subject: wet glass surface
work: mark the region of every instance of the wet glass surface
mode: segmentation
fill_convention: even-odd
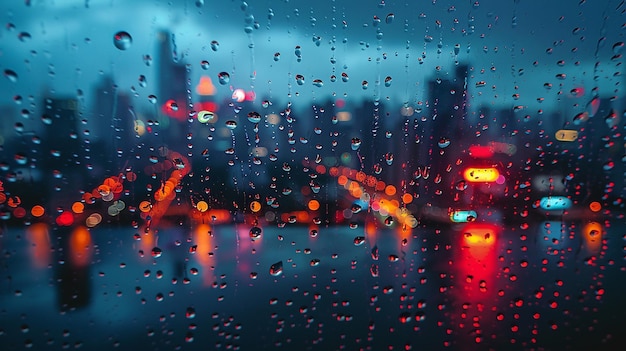
[[[120,1],[24,0],[0,4],[0,162],[0,350],[38,349],[271,350],[573,350],[595,348],[620,351],[623,345],[625,246],[624,198],[626,191],[624,44],[626,4],[621,0],[544,2],[534,1],[307,1]]]

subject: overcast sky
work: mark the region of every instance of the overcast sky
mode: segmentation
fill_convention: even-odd
[[[602,96],[624,97],[622,76],[615,77],[625,59],[611,59],[619,50],[614,44],[625,41],[626,5],[620,0],[586,1],[499,1],[385,1],[383,7],[380,0],[316,1],[289,0],[205,1],[202,6],[196,6],[196,0],[167,1],[161,0],[43,0],[17,1],[0,2],[0,15],[4,24],[0,32],[0,69],[17,72],[17,83],[7,79],[0,80],[0,105],[12,104],[15,95],[40,97],[45,89],[60,95],[75,94],[78,89],[84,90],[87,107],[93,94],[93,84],[104,74],[112,75],[122,91],[137,90],[136,106],[147,104],[147,96],[158,92],[156,75],[157,33],[161,30],[171,31],[176,37],[176,51],[181,62],[190,64],[192,84],[196,85],[201,75],[207,74],[217,86],[219,98],[229,97],[233,88],[254,89],[259,97],[266,96],[283,103],[290,100],[297,106],[308,105],[315,99],[322,100],[330,96],[347,97],[348,102],[378,96],[400,106],[405,100],[412,104],[424,99],[427,81],[437,76],[444,78],[453,71],[455,59],[473,67],[469,81],[471,109],[485,104],[504,109],[523,104],[530,113],[540,108],[573,113],[585,106],[595,86]],[[122,30],[131,34],[133,41],[127,50],[118,50],[113,43],[113,35]],[[217,74],[223,70],[231,74],[230,85],[217,85]],[[577,86],[585,90],[581,97],[573,97],[569,91]],[[149,68],[143,61],[143,55],[151,55],[156,61]],[[305,76],[305,84],[297,85],[294,78],[297,73]],[[139,87],[139,75],[147,77],[147,87]],[[294,48],[301,45],[301,62],[297,62]],[[219,41],[219,50],[213,51],[209,43],[214,40]],[[382,82],[389,75],[392,79],[391,86],[385,87]],[[323,87],[313,86],[313,79],[322,79]],[[340,79],[343,71],[350,77],[346,84]],[[206,71],[200,64],[203,59],[211,63]],[[249,34],[244,29],[255,24],[259,26]],[[486,87],[474,88],[477,81],[485,81]],[[553,84],[551,91],[544,88],[544,82]],[[607,38],[597,52],[598,40]],[[365,91],[361,85],[364,80],[370,83]],[[280,52],[280,61],[274,61],[275,52]],[[333,84],[329,78],[334,73],[338,78]],[[456,43],[460,47],[458,55],[453,54]],[[376,26],[374,16],[381,18]],[[566,79],[556,78],[562,72]],[[558,94],[561,83],[564,94]],[[317,47],[314,37],[320,37]]]

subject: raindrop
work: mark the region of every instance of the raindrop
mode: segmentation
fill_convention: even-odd
[[[262,233],[262,229],[259,227],[258,227],[254,226],[256,227],[252,227],[249,233],[250,238],[254,241],[260,238]]]
[[[217,51],[219,48],[219,42],[215,40],[212,40],[210,44],[211,48],[213,51]]]
[[[210,61],[204,60],[200,62],[202,63],[200,64],[202,69],[204,70],[208,70],[210,65],[209,62]]]
[[[351,143],[351,149],[355,151],[358,150],[361,145],[361,139],[357,138],[352,138]]]
[[[147,85],[147,81],[145,76],[144,75],[140,75],[138,80],[139,82],[139,86],[144,87],[148,86]]]
[[[356,236],[353,241],[355,246],[359,246],[363,244],[365,241],[365,237],[361,236]]]
[[[159,247],[155,247],[151,250],[151,254],[153,258],[157,258],[161,257],[162,253],[162,251]]]
[[[258,123],[261,121],[261,117],[259,113],[254,111],[252,111],[248,113],[247,117],[250,122],[254,123]]]
[[[305,81],[304,76],[303,76],[299,74],[297,74],[295,78],[296,79],[296,83],[299,85],[303,85]]]
[[[283,262],[281,261],[279,261],[271,265],[269,272],[272,276],[278,276],[283,273]]]
[[[274,61],[279,61],[280,59],[280,53],[278,52],[277,51],[274,55]]]
[[[18,77],[17,73],[9,69],[5,69],[4,72],[5,77],[10,81],[13,82],[17,82],[18,78]]]
[[[386,226],[390,226],[393,225],[394,221],[394,220],[392,216],[389,216],[385,218],[384,223]]]
[[[221,85],[225,85],[229,83],[230,81],[230,75],[226,72],[221,72],[219,73],[218,74],[218,80]]]
[[[32,37],[30,33],[26,32],[20,32],[18,35],[18,39],[23,42],[29,41]]]
[[[387,76],[384,81],[385,87],[390,87],[392,83],[392,78],[391,76]]]
[[[396,16],[392,13],[390,13],[386,16],[385,21],[388,24],[392,23],[395,17]]]
[[[229,120],[225,122],[226,127],[231,130],[234,130],[237,126],[237,122],[233,120]]]
[[[131,35],[127,32],[123,31],[120,31],[115,34],[113,39],[115,47],[120,50],[125,50],[129,49],[132,43],[132,39]]]

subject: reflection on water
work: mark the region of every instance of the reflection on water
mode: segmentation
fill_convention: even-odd
[[[2,266],[0,340],[7,350],[33,348],[134,349],[286,349],[345,349],[349,350],[416,349],[576,349],[581,345],[606,344],[609,349],[622,337],[617,332],[624,304],[620,299],[624,266],[613,258],[623,254],[623,225],[610,222],[571,222],[547,221],[512,227],[478,222],[440,227],[380,227],[372,221],[355,230],[344,227],[316,227],[316,236],[305,226],[262,226],[257,223],[229,225],[197,224],[190,230],[179,226],[147,231],[122,228],[49,227],[40,223],[21,229],[4,229],[0,243],[3,251]],[[148,254],[158,247],[160,255]],[[360,235],[364,242],[354,241]]]

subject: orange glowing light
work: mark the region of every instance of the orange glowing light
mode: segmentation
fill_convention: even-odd
[[[340,175],[338,178],[338,184],[342,186],[345,186],[348,181],[348,178],[344,175]]]
[[[329,171],[329,174],[334,177],[338,176],[339,174],[339,169],[336,167],[331,167]]]
[[[378,191],[383,191],[385,189],[386,185],[387,184],[383,181],[378,181],[375,186],[375,190]]]
[[[199,201],[196,205],[197,210],[201,212],[204,212],[208,210],[208,203],[204,201]]]
[[[7,204],[8,206],[13,208],[17,207],[21,204],[21,200],[20,197],[16,196],[10,196],[8,199]]]
[[[91,244],[91,235],[89,231],[83,226],[79,226],[71,233],[69,246],[71,261],[75,266],[80,267],[85,266],[90,263],[91,256],[91,252],[90,248]]]
[[[364,172],[360,171],[356,173],[356,180],[359,182],[363,182],[366,178],[366,174]]]
[[[323,165],[317,165],[315,169],[317,173],[321,174],[325,174],[326,172],[326,167]]]
[[[596,201],[589,203],[589,207],[592,212],[598,212],[602,209],[602,205],[598,202]]]
[[[406,193],[402,195],[402,201],[406,204],[408,204],[412,202],[413,200],[413,196],[411,194],[407,193]]]
[[[206,76],[202,76],[197,86],[196,87],[196,93],[199,95],[214,95],[216,91],[216,89],[211,80],[210,77]]]
[[[50,240],[49,236],[48,225],[44,223],[36,223],[26,229],[26,234],[27,238],[31,243],[31,258],[36,268],[45,268],[50,262],[51,251],[50,250]]]
[[[72,205],[71,209],[73,213],[79,214],[83,213],[84,209],[84,204],[81,202],[74,202]]]
[[[396,187],[392,185],[387,185],[385,188],[385,194],[389,196],[392,196],[396,194]]]
[[[309,210],[313,211],[317,211],[320,207],[320,205],[319,201],[313,199],[308,202],[308,206]]]
[[[584,246],[587,251],[591,253],[595,253],[600,249],[602,241],[603,228],[601,224],[597,222],[591,222],[584,225],[582,236],[584,240]]]
[[[4,203],[5,201],[6,203],[7,197],[5,193],[0,193],[0,204]]]
[[[495,182],[498,178],[500,176],[499,171],[495,168],[492,167],[488,168],[467,168],[464,172],[464,179],[469,182]]]
[[[250,204],[250,209],[255,213],[260,211],[261,210],[261,206],[260,202],[256,201],[252,201]]]
[[[45,211],[45,210],[42,206],[38,205],[36,205],[31,208],[31,215],[35,217],[40,217],[44,215]]]
[[[141,201],[139,205],[139,210],[144,213],[146,213],[150,211],[152,207],[152,204],[148,201]]]

